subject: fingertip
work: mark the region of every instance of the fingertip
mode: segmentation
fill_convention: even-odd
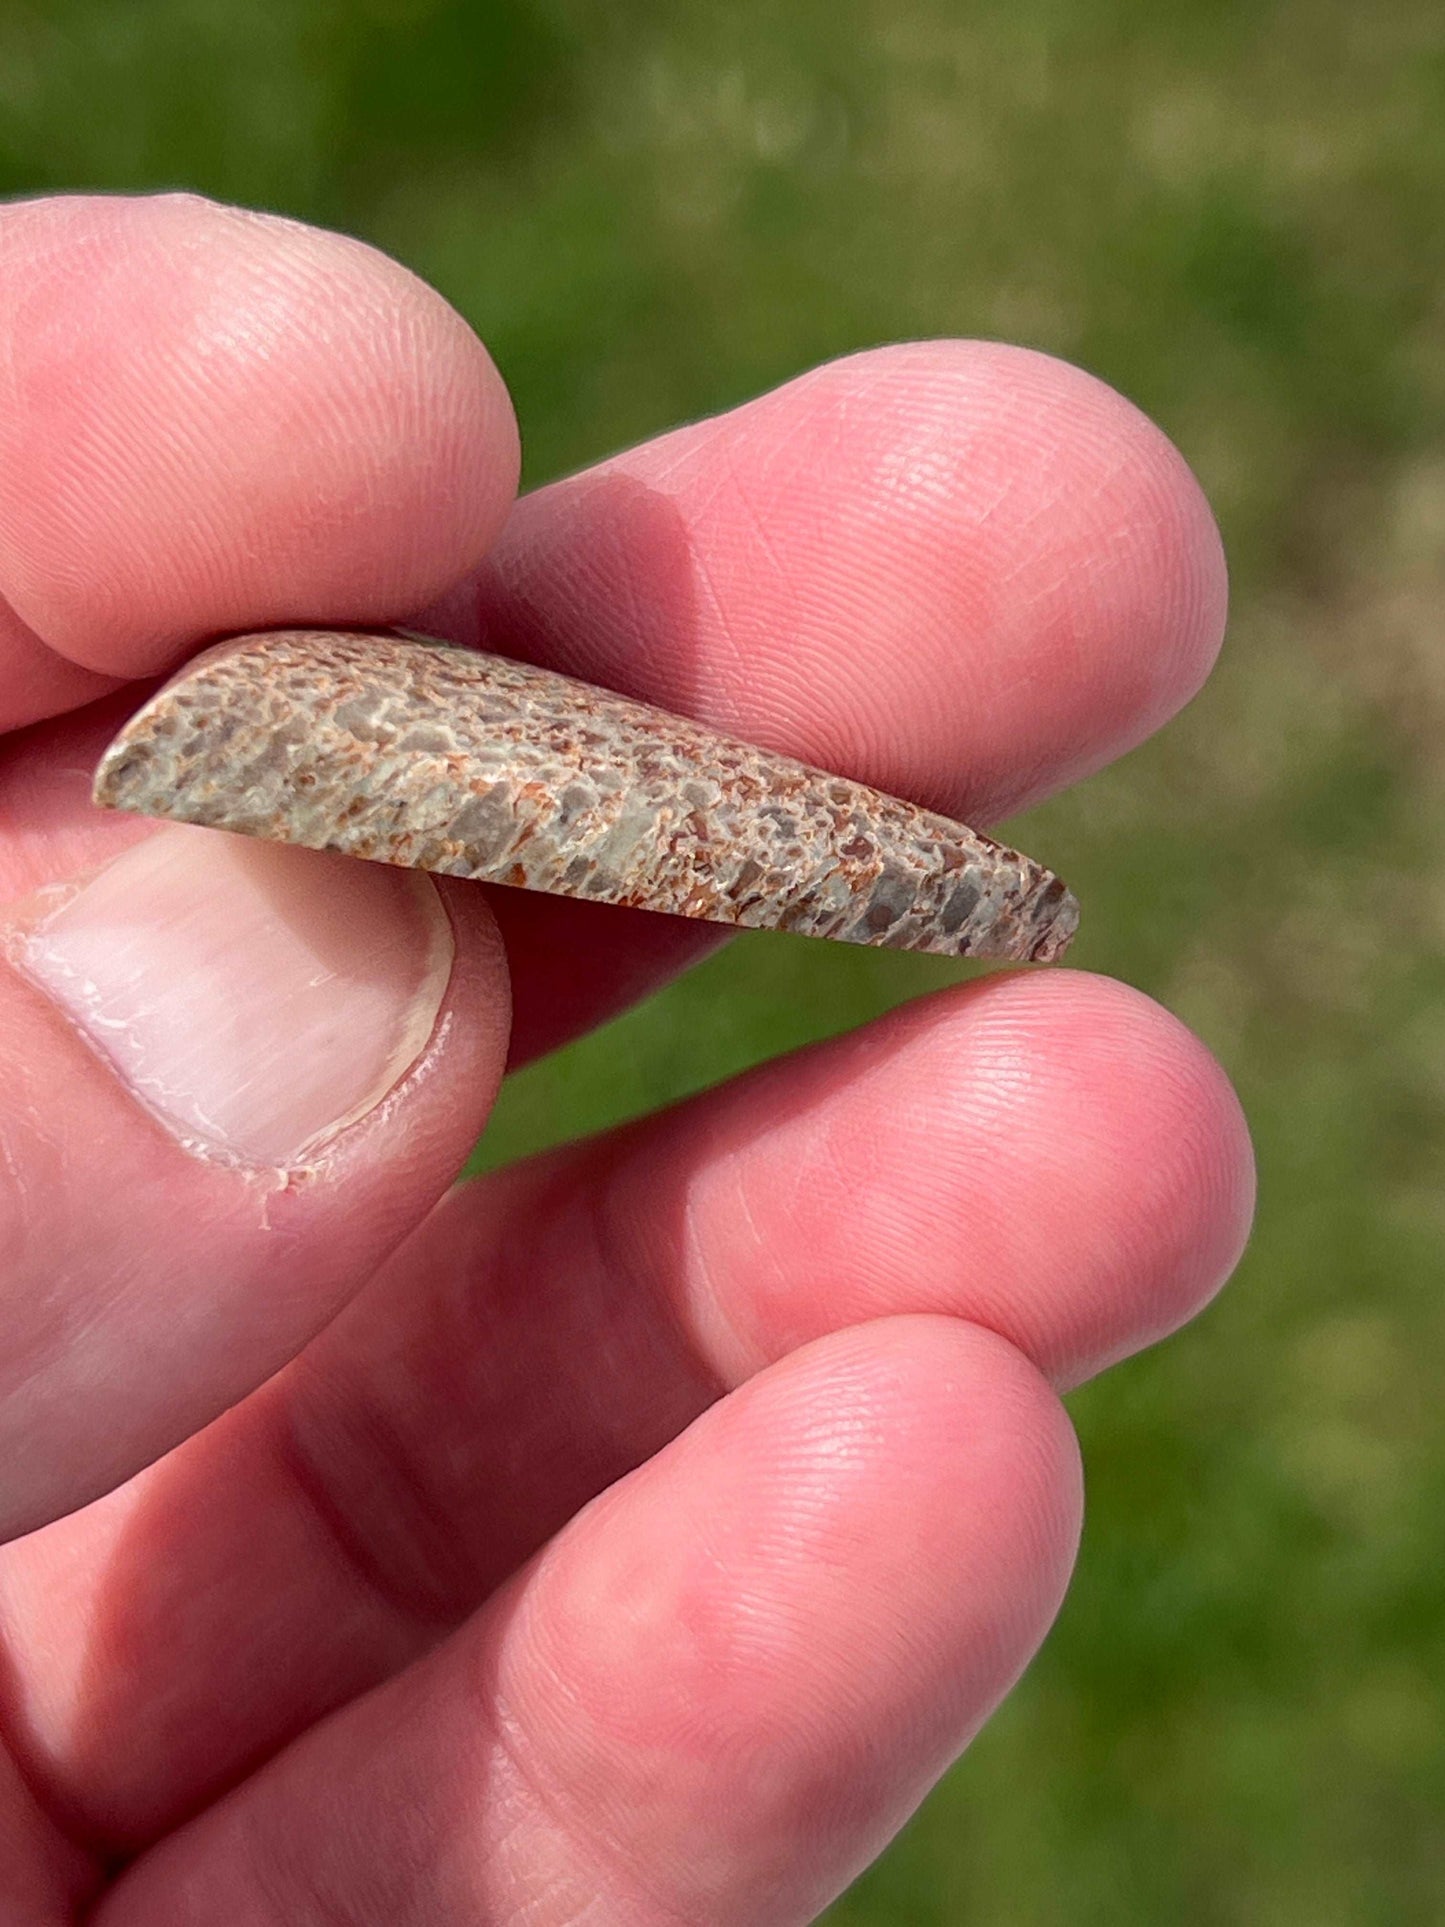
[[[1013,811],[1098,768],[1149,736],[1188,702],[1208,678],[1223,642],[1228,602],[1227,566],[1218,524],[1196,475],[1170,437],[1125,395],[1083,368],[1043,351],[995,341],[937,339],[884,346],[832,363],[813,377],[843,410],[865,399],[884,436],[892,502],[925,527],[950,506],[952,526],[934,568],[952,567],[960,614],[955,645],[968,678],[987,672],[978,692],[994,712],[1015,760],[997,771],[995,792],[972,805],[986,818]],[[1039,743],[1030,760],[1023,744],[1026,731]]]
[[[1205,682],[1223,645],[1228,605],[1228,569],[1220,530],[1203,488],[1181,451],[1160,426],[1118,390],[1074,364],[1037,351],[1000,345],[994,350],[1002,378],[1013,377],[1022,393],[1034,392],[1039,433],[1045,433],[1052,415],[1057,433],[1070,439],[1078,466],[1068,483],[1079,508],[1079,526],[1071,532],[1074,559],[1098,604],[1096,619],[1113,646],[1095,663],[1105,715],[1111,705],[1120,727],[1107,752],[1110,757],[1144,739],[1186,705]]]
[[[1055,1388],[1027,1355],[999,1332],[961,1317],[915,1312],[840,1331],[833,1341],[843,1356],[854,1350],[865,1377],[886,1384],[887,1425],[902,1461],[935,1479],[960,1517],[960,1537],[966,1536],[970,1571],[977,1579],[991,1566],[1001,1594],[1017,1605],[1016,1650],[1030,1653],[1044,1635],[1062,1600],[1076,1556],[1083,1515],[1083,1468],[1077,1436]],[[833,1421],[845,1428],[849,1418],[845,1402]]]
[[[1078,1452],[1060,1402],[1030,1363],[997,1335],[950,1318],[888,1318],[821,1338],[753,1379],[577,1520],[537,1568],[510,1633],[500,1675],[503,1711],[532,1768],[625,1843],[627,1864],[660,1881],[686,1918],[805,1919],[874,1853],[1011,1686],[1045,1634],[1062,1598],[1076,1549],[1081,1506]]]
[[[355,239],[183,194],[138,198],[76,196],[0,209],[0,355],[9,377],[9,404],[0,422],[0,512],[7,530],[0,584],[20,617],[46,645],[74,664],[125,677],[158,671],[194,636],[300,618],[336,622],[398,619],[434,597],[479,560],[511,505],[519,464],[517,431],[503,383],[485,350],[456,310],[401,265]]]
[[[705,719],[736,733],[973,821],[993,821],[1097,768],[1146,737],[1195,693],[1219,649],[1226,582],[1219,536],[1199,486],[1170,440],[1120,394],[1082,370],[1036,351],[971,340],[931,340],[871,349],[825,365],[715,420],[692,424],[524,498],[479,580],[474,622],[507,649]]]
[[[655,1240],[659,1198],[681,1199],[687,1240],[674,1272],[677,1308],[700,1351],[732,1382],[839,1325],[904,1311],[949,1313],[999,1331],[1057,1385],[1070,1385],[1171,1332],[1199,1311],[1229,1276],[1247,1239],[1254,1198],[1253,1154],[1238,1100],[1215,1059],[1186,1028],[1149,998],[1121,983],[1077,971],[1005,972],[916,1001],[863,1030],[776,1062],[680,1108],[661,1133],[623,1140],[611,1192],[618,1223]]]
[[[1030,1140],[1037,1146],[1040,1190],[1057,1187],[1036,1229],[1061,1240],[1057,1259],[1073,1270],[1073,1317],[1059,1319],[1056,1306],[1041,1298],[1014,1332],[1056,1385],[1069,1386],[1169,1334],[1196,1316],[1231,1276],[1248,1241],[1255,1201],[1255,1156],[1242,1106],[1225,1071],[1201,1039],[1155,1000],[1118,980],[1071,970],[994,978],[980,990],[966,1035],[979,1078],[1008,1085],[1024,1055],[1034,1064]],[[1027,1267],[1044,1277],[1046,1253],[1038,1248]]]
[[[1057,1395],[1030,1361],[998,1333],[957,1318],[920,1314],[889,1317],[834,1332],[786,1356],[710,1410],[657,1460],[637,1471],[586,1511],[545,1559],[545,1583],[530,1589],[524,1625],[529,1678],[571,1674],[575,1694],[604,1715],[588,1744],[642,1750],[661,1742],[689,1744],[706,1729],[720,1758],[758,1726],[763,1691],[772,1695],[777,1738],[796,1740],[812,1699],[911,1689],[925,1668],[964,1676],[979,1718],[1003,1691],[1056,1612],[1076,1550],[1083,1496],[1077,1441]],[[883,1624],[910,1622],[915,1635],[899,1647],[875,1640]],[[966,1599],[955,1592],[960,1559],[969,1573]]]

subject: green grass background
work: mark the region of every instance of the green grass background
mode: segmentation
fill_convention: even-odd
[[[1236,616],[1217,680],[1163,738],[1033,817],[1018,834],[1071,878],[1088,910],[1077,961],[1143,986],[1196,1026],[1236,1076],[1257,1135],[1263,1191],[1257,1237],[1235,1287],[1191,1332],[1072,1399],[1090,1467],[1090,1515],[1076,1586],[1050,1643],[1013,1700],[896,1846],[830,1915],[836,1927],[973,1922],[1072,1927],[1162,1922],[1396,1925],[1444,1920],[1445,1427],[1439,1409],[1445,1240],[1445,638],[1445,19],[1437,0],[981,0],[744,0],[730,7],[641,0],[8,0],[0,14],[0,191],[186,186],[360,232],[431,278],[485,334],[515,394],[534,482],[678,420],[727,406],[832,354],[894,337],[967,332],[1022,340],[1080,360],[1148,408],[1186,450],[1217,506],[1233,562]],[[611,1029],[513,1081],[482,1155],[492,1161],[666,1099],[948,980],[940,964],[765,937],[744,941]]]

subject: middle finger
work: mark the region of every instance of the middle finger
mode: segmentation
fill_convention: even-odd
[[[828,364],[723,416],[675,431],[522,499],[480,572],[437,612],[451,634],[590,679],[985,827],[1096,769],[1145,738],[1189,699],[1209,672],[1222,636],[1227,586],[1218,534],[1199,487],[1168,438],[1117,393],[1078,369],[1041,354],[992,343],[941,340],[877,349]],[[513,1064],[586,1028],[718,940],[707,928],[500,890],[493,904],[509,946],[515,997]]]

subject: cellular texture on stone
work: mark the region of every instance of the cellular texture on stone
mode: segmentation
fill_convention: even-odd
[[[534,666],[398,632],[292,630],[235,637],[200,654],[138,712],[104,754],[94,788],[100,805],[467,878],[742,926],[945,954],[1052,962],[1077,927],[1077,905],[1061,881],[1032,860],[942,816],[622,696]]]

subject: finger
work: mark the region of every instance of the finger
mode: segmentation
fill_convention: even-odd
[[[514,1025],[507,1068],[513,1070],[591,1030],[723,946],[733,934],[716,924],[520,890],[487,890],[514,977]]]
[[[12,734],[0,749],[0,905],[17,901],[62,880],[92,869],[154,833],[155,824],[123,812],[96,810],[90,801],[94,771],[105,746],[137,707],[138,689],[132,685],[68,715],[59,716]]]
[[[7,1927],[59,1927],[59,1923],[80,1919],[100,1888],[101,1875],[89,1856],[63,1834],[52,1818],[43,1811],[26,1784],[7,1747],[0,1747],[0,1910]]]
[[[216,1894],[244,1927],[319,1918],[434,1927],[496,1919],[653,1925],[742,1920],[764,1927],[806,1922],[879,1850],[1015,1679],[1045,1631],[1061,1596],[1077,1538],[1079,1471],[1067,1420],[1033,1370],[1004,1342],[951,1320],[882,1321],[814,1346],[754,1380],[573,1524],[516,1587],[427,1661],[324,1725],[133,1868],[97,1913],[100,1927],[213,1920]]]
[[[935,341],[878,349],[829,364],[720,418],[680,429],[523,499],[479,574],[471,610],[451,596],[444,614],[456,634],[596,680],[984,826],[1095,770],[1148,736],[1194,694],[1213,664],[1223,631],[1227,582],[1218,534],[1199,487],[1169,440],[1121,396],[1079,370],[1041,354],[985,342]],[[557,1041],[556,1002],[535,1008],[526,991],[549,949],[588,958],[587,998],[616,1002],[589,953],[606,920],[587,905],[544,910],[524,898],[503,908],[519,998],[514,1048],[519,1058]],[[674,963],[639,930],[636,947],[660,978]],[[647,973],[634,956],[619,973],[619,993]]]
[[[0,624],[0,727],[15,727],[100,692],[107,678],[157,673],[204,634],[285,620],[388,621],[417,608],[478,561],[512,503],[518,464],[516,428],[502,383],[476,336],[439,296],[397,264],[355,240],[180,194],[141,199],[75,196],[0,207],[0,590],[15,620]]]
[[[1200,687],[1222,640],[1226,587],[1220,539],[1200,489],[1169,440],[1117,392],[1053,357],[987,342],[937,341],[882,348],[831,363],[720,418],[683,428],[523,499],[477,578],[478,628],[507,647],[963,816],[996,819],[1099,767],[1155,730]]]
[[[16,1547],[0,1570],[0,1620],[14,1640],[34,1781],[116,1851],[133,1851],[340,1700],[368,1688],[454,1625],[593,1495],[663,1446],[725,1390],[807,1341],[855,1323],[927,1311],[990,1325],[1063,1384],[1156,1337],[1198,1309],[1235,1261],[1248,1221],[1253,1171],[1237,1102],[1208,1054],[1168,1015],[1121,984],[1064,973],[1000,978],[932,998],[627,1130],[456,1190],[294,1368],[125,1493]],[[43,1636],[57,1610],[106,1629],[77,1678]],[[189,1656],[176,1655],[172,1629],[182,1612],[193,1632]],[[224,1728],[203,1713],[223,1690],[231,1712]]]
[[[58,657],[0,598],[0,733],[28,723],[32,720],[82,706],[116,688],[119,681]]]
[[[428,1209],[460,1167],[488,1110],[505,1052],[507,997],[500,947],[481,900],[418,875],[173,827],[145,837],[99,870],[9,908],[0,928],[0,1310],[7,1338],[0,1373],[0,1535],[23,1532],[107,1489],[222,1410],[292,1356]]]

